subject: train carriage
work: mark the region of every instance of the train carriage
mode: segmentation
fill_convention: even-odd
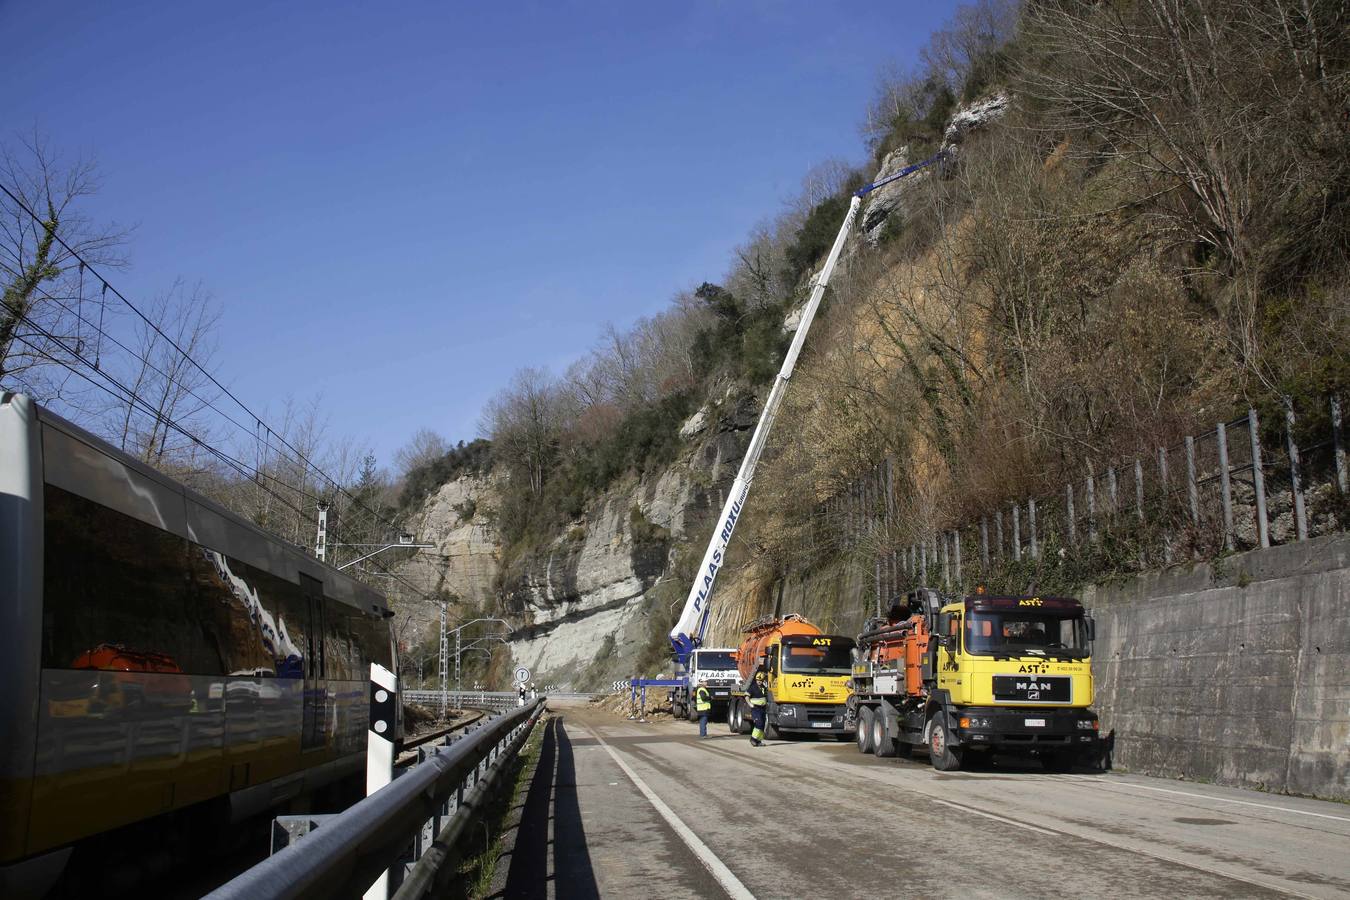
[[[0,394],[0,632],[6,639],[0,658],[0,890],[4,897],[40,896],[59,877],[75,849],[95,837],[211,801],[213,815],[233,822],[273,808],[361,770],[365,746],[369,663],[394,668],[389,608],[379,593],[258,528],[18,394]]]

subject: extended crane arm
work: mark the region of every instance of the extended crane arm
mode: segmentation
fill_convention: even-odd
[[[767,399],[739,471],[723,506],[719,520],[687,598],[682,614],[670,632],[670,637],[677,659],[684,663],[691,651],[702,643],[708,620],[709,601],[716,576],[724,563],[728,546],[743,509],[756,468],[812,322],[858,213],[862,197],[881,186],[904,177],[938,160],[942,153],[927,160],[909,166],[886,178],[865,186],[854,194],[844,220],[805,307],[793,339]]]

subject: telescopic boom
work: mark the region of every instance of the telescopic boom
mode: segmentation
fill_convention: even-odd
[[[767,399],[739,471],[729,493],[680,617],[669,634],[677,659],[683,663],[691,651],[702,643],[708,620],[710,596],[717,574],[724,562],[731,537],[743,511],[756,468],[808,332],[845,243],[851,231],[864,196],[883,185],[904,177],[937,161],[942,153],[927,160],[909,166],[886,178],[863,187],[852,197],[848,211],[804,309],[794,337]]]

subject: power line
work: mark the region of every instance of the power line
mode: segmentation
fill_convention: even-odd
[[[338,494],[343,496],[355,507],[363,510],[370,515],[372,520],[392,529],[397,526],[369,508],[259,416],[166,333],[102,275],[98,270],[65,241],[59,233],[52,231],[51,236],[67,253],[100,282],[105,296],[109,291],[176,351],[186,361],[205,376],[221,393],[235,403],[264,433],[264,438],[274,438],[294,455],[294,459],[323,478]],[[44,225],[43,220],[14,192],[6,184],[0,183],[0,190],[37,224]],[[98,333],[112,340],[100,326]],[[100,366],[94,365],[95,372]]]

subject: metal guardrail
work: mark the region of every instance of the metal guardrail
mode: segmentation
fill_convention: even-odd
[[[330,817],[316,830],[207,895],[207,900],[290,900],[294,898],[358,898],[384,871],[395,866],[428,825],[437,840],[425,849],[447,852],[446,838],[454,838],[484,792],[484,784],[502,770],[499,764],[514,757],[545,705],[542,697],[477,725],[447,745],[428,752],[426,760],[343,812]],[[413,896],[400,889],[398,897]]]
[[[448,706],[459,708],[507,709],[517,707],[519,703],[519,694],[514,691],[448,691],[446,695]],[[404,702],[432,706],[440,705],[443,693],[438,690],[403,690],[402,695]],[[588,700],[600,695],[595,693],[579,692],[549,692],[547,696],[556,700]]]

